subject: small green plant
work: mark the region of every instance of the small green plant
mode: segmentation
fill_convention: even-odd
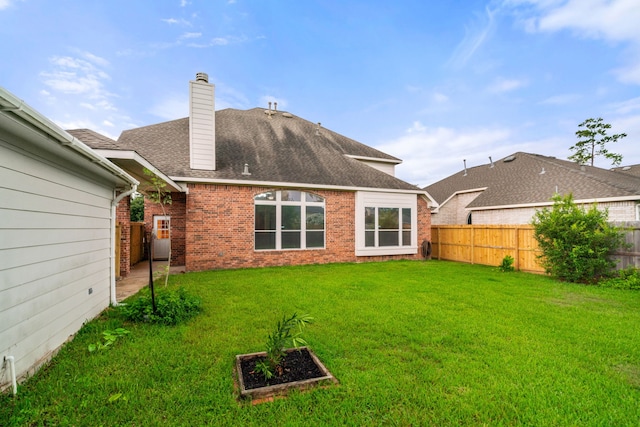
[[[117,328],[114,330],[106,330],[102,333],[103,337],[103,341],[99,341],[88,346],[88,351],[93,352],[97,350],[104,350],[110,347],[117,339],[131,333],[129,331],[123,328]]]
[[[613,277],[604,280],[599,283],[600,286],[605,287],[617,289],[640,290],[640,270],[634,267],[630,267],[620,271]]]
[[[275,329],[268,337],[266,345],[266,359],[261,361],[256,364],[256,370],[264,375],[265,379],[269,379],[276,375],[282,375],[282,367],[280,364],[285,354],[285,350],[289,345],[297,348],[302,345],[306,345],[306,341],[300,337],[302,331],[306,325],[312,323],[313,318],[306,314],[299,316],[295,313],[289,317],[283,316],[282,320],[278,322]]]
[[[503,259],[501,264],[498,267],[500,271],[505,272],[511,272],[515,271],[515,269],[513,265],[514,263],[514,259],[511,255],[506,255]]]
[[[126,305],[121,306],[121,309],[127,319],[132,321],[141,322],[146,321],[168,325],[174,325],[189,319],[198,314],[201,310],[201,299],[187,292],[183,287],[172,289],[163,288],[155,294],[156,308],[155,313],[152,304],[152,299],[149,288],[144,288],[138,293],[138,297]]]

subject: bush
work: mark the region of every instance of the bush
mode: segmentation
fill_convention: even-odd
[[[608,279],[606,279],[600,282],[600,286],[605,287],[619,289],[636,290],[640,290],[640,270],[633,267],[631,267],[624,270],[619,271],[616,276]]]
[[[503,259],[501,265],[498,266],[499,270],[503,272],[511,272],[515,271],[515,269],[513,265],[514,263],[514,259],[511,255],[506,255]]]
[[[129,320],[139,322],[146,321],[168,325],[174,325],[184,321],[198,314],[201,310],[201,299],[188,293],[183,287],[176,289],[171,289],[163,288],[155,291],[156,313],[153,312],[151,293],[148,288],[142,289],[133,301],[122,306],[122,310],[125,316]]]
[[[613,252],[624,244],[624,235],[621,229],[607,223],[608,211],[601,212],[594,206],[587,211],[573,203],[573,198],[571,194],[563,197],[559,195],[553,196],[554,204],[551,210],[546,209],[536,212],[533,222],[535,237],[542,252],[538,257],[546,272],[561,280],[583,283],[594,283],[607,276],[616,265],[610,257]]]

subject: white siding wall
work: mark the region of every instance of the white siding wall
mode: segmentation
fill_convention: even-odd
[[[190,137],[190,160],[192,169],[215,170],[215,112],[214,85],[200,81],[190,81],[190,121],[189,125]]]
[[[40,157],[32,152],[23,151],[20,147],[28,147],[28,143],[0,132],[0,359],[4,356],[14,356],[18,378],[32,373],[88,320],[93,318],[110,304],[110,208],[113,191],[112,185],[96,182],[91,177],[82,175],[78,167],[59,160]],[[5,364],[0,366],[0,388],[6,387],[11,381]]]

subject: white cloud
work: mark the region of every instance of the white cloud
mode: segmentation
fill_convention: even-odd
[[[576,102],[580,99],[580,95],[576,94],[560,94],[553,96],[549,97],[540,102],[540,104],[545,105],[564,105],[571,104]]]
[[[463,68],[473,56],[489,38],[495,27],[495,15],[496,11],[492,11],[487,7],[484,15],[477,17],[477,22],[473,23],[473,28],[466,28],[465,36],[456,48],[448,62],[448,64],[454,68]]]
[[[0,10],[2,10],[11,6],[11,0],[0,0]]]
[[[399,137],[376,146],[379,149],[403,160],[402,164],[396,168],[397,176],[409,182],[422,187],[438,181],[463,168],[463,159],[467,160],[468,167],[488,162],[488,156],[493,156],[494,160],[502,156],[506,156],[514,150],[514,146],[508,144],[512,136],[512,132],[508,129],[500,128],[457,129],[444,127],[427,127],[417,120]]]
[[[526,10],[518,10],[528,16],[523,19],[525,30],[532,32],[546,32],[569,31],[577,37],[602,40],[612,43],[624,43],[627,47],[625,58],[626,64],[612,71],[622,83],[640,84],[640,26],[638,22],[640,15],[640,1],[634,0],[505,0],[504,5],[515,7],[526,5],[533,7]]]
[[[499,78],[498,77],[491,85],[488,89],[489,92],[494,93],[500,93],[509,92],[518,89],[527,85],[529,83],[525,80]]]

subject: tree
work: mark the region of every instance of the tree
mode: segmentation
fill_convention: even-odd
[[[628,136],[624,133],[609,136],[605,133],[611,128],[610,124],[604,123],[602,118],[595,119],[589,118],[579,125],[580,130],[576,131],[576,135],[580,140],[569,149],[575,153],[568,157],[570,160],[574,160],[580,164],[587,164],[594,165],[594,160],[596,156],[602,156],[612,161],[612,165],[616,166],[620,164],[622,160],[622,155],[609,152],[606,146]]]
[[[607,222],[609,212],[598,210],[595,205],[588,210],[577,206],[574,202],[571,194],[563,197],[557,194],[553,198],[554,204],[551,210],[545,209],[536,212],[533,218],[534,236],[542,253],[538,257],[546,272],[561,280],[583,283],[594,283],[607,274],[615,267],[615,262],[611,258],[612,253],[624,244],[624,234],[621,228],[615,227]]]
[[[133,222],[144,222],[144,197],[140,194],[136,194],[131,198],[130,205],[130,220]]]
[[[150,189],[143,191],[144,196],[153,203],[159,204],[163,213],[163,216],[167,216],[166,207],[164,206],[172,204],[171,193],[166,190],[167,183],[157,176],[151,170],[144,168],[144,174],[149,177]],[[171,258],[171,244],[169,244],[169,251],[168,260],[165,273],[165,287],[167,287],[170,268]],[[171,226],[169,229],[169,239],[171,239]]]

